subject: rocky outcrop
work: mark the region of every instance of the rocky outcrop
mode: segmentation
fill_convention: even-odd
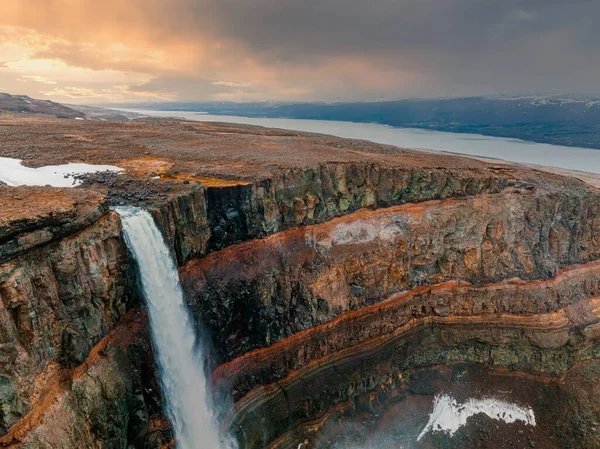
[[[240,398],[249,391],[262,385],[272,383],[309,364],[339,351],[361,345],[369,340],[427,325],[439,325],[484,323],[488,327],[506,325],[523,329],[532,321],[540,319],[540,325],[532,327],[526,335],[532,345],[545,349],[563,346],[569,341],[569,329],[595,323],[597,303],[596,297],[600,294],[600,262],[562,269],[556,277],[545,281],[524,281],[517,279],[476,286],[465,282],[452,281],[432,286],[422,286],[392,296],[384,302],[350,312],[324,324],[311,327],[266,348],[252,351],[218,367],[213,374],[216,386],[226,392],[235,391],[235,397]],[[533,362],[522,368],[559,375],[579,360],[562,363],[534,368]],[[586,337],[595,337],[595,327],[584,332]],[[514,361],[506,359],[498,363],[514,366]],[[545,325],[542,316],[549,320]]]
[[[199,188],[192,188],[192,191],[186,191],[172,195],[163,203],[150,209],[154,219],[168,241],[179,264],[181,264],[190,259],[207,253],[210,236],[210,229],[207,218],[205,192]]]
[[[44,198],[37,196],[40,191],[23,189],[21,195],[31,194],[28,199],[40,200],[40,203],[32,203],[20,210],[22,216],[10,215],[4,221],[15,224],[13,228],[7,227],[4,233],[8,247],[12,248],[12,258],[7,260],[9,252],[4,250],[5,260],[0,265],[0,397],[2,404],[2,417],[0,431],[5,431],[31,409],[46,381],[61,369],[77,366],[85,360],[92,347],[112,329],[126,310],[132,294],[127,278],[128,258],[121,236],[120,219],[113,213],[101,215],[99,211],[105,206],[88,207],[77,202],[81,192],[69,193],[59,191],[54,201],[46,189]],[[42,209],[25,217],[35,206]],[[9,211],[5,208],[2,213],[7,217]],[[41,201],[50,196],[49,202]]]
[[[104,197],[94,192],[70,189],[52,189],[33,187],[18,187],[0,186],[0,263],[42,244],[50,242],[72,234],[83,229],[92,224],[108,211],[108,206]]]
[[[45,382],[33,407],[8,433],[0,437],[0,447],[38,449],[59,449],[109,447],[113,448],[134,447],[146,447],[159,448],[171,441],[172,437],[169,425],[164,423],[158,392],[159,388],[155,375],[155,370],[145,314],[132,311],[123,317],[117,326],[91,350],[84,362],[74,368],[61,368]]]

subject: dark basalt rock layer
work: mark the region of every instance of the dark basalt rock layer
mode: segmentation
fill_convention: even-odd
[[[528,317],[507,315],[456,317],[442,317],[414,319],[390,333],[370,338],[362,342],[320,357],[316,356],[307,364],[285,374],[274,368],[275,373],[270,379],[265,375],[257,382],[261,384],[246,394],[237,402],[233,412],[232,426],[247,447],[265,447],[292,424],[300,420],[322,418],[336,405],[368,393],[386,384],[396,376],[416,368],[444,363],[465,362],[508,369],[521,373],[561,375],[578,362],[592,360],[600,355],[598,327],[597,323],[600,316],[599,301],[595,299],[590,301],[584,300],[557,313],[535,315]],[[238,382],[242,387],[256,380],[251,372],[242,375],[252,380]],[[275,353],[272,360],[280,360],[286,357]],[[585,319],[578,315],[579,309],[584,310]],[[333,337],[321,343],[324,347]],[[373,328],[377,328],[379,323],[373,322]]]
[[[575,365],[560,381],[540,375],[526,376],[516,372],[483,367],[479,365],[459,363],[429,366],[424,368],[398,372],[383,384],[367,393],[339,403],[325,415],[313,420],[298,420],[296,425],[266,447],[270,449],[296,449],[299,444],[312,448],[385,447],[405,447],[431,449],[443,448],[456,449],[471,447],[494,449],[512,447],[541,447],[549,449],[574,449],[582,447],[598,447],[600,443],[595,422],[598,411],[599,390],[597,380],[600,370],[597,360]],[[450,438],[443,432],[428,433],[415,445],[418,434],[425,427],[435,394],[443,390],[462,404],[472,398],[498,397],[519,404],[529,404],[536,415],[536,427],[528,426],[519,421],[509,424],[480,415],[474,416]]]
[[[230,247],[187,264],[180,270],[184,287],[191,296],[191,306],[213,337],[219,363],[253,349],[274,343],[299,331],[330,320],[343,313],[379,302],[393,294],[420,286],[455,280],[478,284],[516,277],[525,280],[553,278],[561,267],[597,259],[600,252],[593,230],[600,203],[591,196],[508,188],[499,194],[421,203],[350,214],[324,224],[285,231],[268,238]],[[511,310],[523,313],[536,313],[553,308],[552,298],[541,300],[535,305],[523,305],[505,298],[504,304],[472,307],[489,307],[488,313],[500,313]],[[415,309],[425,308],[424,314],[435,308],[437,314],[449,313],[454,299],[432,306],[428,304],[416,305]]]
[[[349,446],[451,448],[531,446],[542,448],[600,447],[596,430],[600,417],[600,392],[595,384],[600,356],[600,192],[578,180],[513,165],[395,148],[357,141],[250,127],[168,121],[104,122],[82,123],[1,116],[0,129],[7,137],[0,156],[21,157],[30,165],[76,161],[108,163],[124,167],[127,173],[87,176],[82,187],[74,189],[1,187],[0,229],[0,448],[160,448],[174,445],[169,425],[162,412],[148,328],[117,215],[107,205],[134,204],[149,208],[179,263],[183,287],[200,335],[212,350],[210,381],[218,404],[232,404],[220,411],[221,426],[236,437],[241,448],[335,448]],[[465,400],[478,395],[501,395],[534,409],[537,427],[476,417],[453,436],[437,431],[415,441],[432,409],[433,396],[443,390]]]

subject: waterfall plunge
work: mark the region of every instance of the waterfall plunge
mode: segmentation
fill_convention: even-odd
[[[116,210],[121,215],[126,242],[138,262],[143,293],[147,304],[151,329],[167,413],[173,426],[178,449],[217,449],[225,445],[220,438],[207,402],[206,380],[203,369],[204,354],[196,348],[196,338],[192,320],[184,302],[176,265],[160,232],[149,213],[142,209],[131,207],[121,207]]]

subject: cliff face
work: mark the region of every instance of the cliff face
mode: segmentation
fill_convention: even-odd
[[[145,447],[160,448],[172,439],[169,425],[162,414],[155,371],[145,314],[132,311],[123,316],[117,325],[91,349],[83,363],[73,368],[59,367],[52,377],[45,379],[30,410],[4,435],[0,437],[0,447],[42,449],[58,449],[108,447]]]
[[[181,269],[182,282],[192,296],[192,307],[208,326],[222,362],[249,350],[274,343],[299,331],[327,321],[347,311],[361,308],[388,298],[393,294],[423,285],[432,285],[453,280],[478,284],[516,277],[527,280],[552,278],[561,267],[597,259],[600,250],[594,232],[598,211],[598,199],[585,192],[560,193],[510,187],[501,193],[413,204],[351,214],[322,224],[285,231],[268,238],[233,246],[189,263]],[[525,304],[507,299],[501,304],[472,304],[469,308],[482,309],[487,313],[537,313],[558,307],[552,299]],[[423,303],[423,313],[449,314],[455,301],[449,299],[434,305]]]
[[[517,182],[497,173],[471,173],[472,177],[453,171],[413,169],[403,167],[387,168],[379,164],[352,163],[348,164],[322,164],[317,167],[291,169],[276,173],[269,179],[251,182],[222,182],[204,187],[194,185],[188,188],[174,190],[165,201],[147,202],[154,217],[170,243],[180,264],[238,242],[265,237],[293,227],[321,223],[364,208],[374,208],[439,199],[472,196],[485,193],[496,193]],[[521,183],[519,189],[532,188],[531,184]]]
[[[235,245],[184,265],[181,271],[182,282],[190,296],[190,304],[214,342],[218,367],[213,374],[214,389],[225,397],[231,394],[236,402],[230,424],[245,447],[280,447],[277,439],[287,428],[287,447],[295,447],[307,437],[294,424],[314,419],[306,432],[314,436],[341,404],[356,401],[387,385],[396,376],[427,366],[465,362],[536,375],[562,376],[578,363],[598,358],[598,243],[597,238],[598,198],[592,190],[559,182],[555,185],[508,185],[503,192],[357,212],[325,223],[281,232],[262,240]]]
[[[129,295],[126,282],[127,254],[120,237],[120,222],[116,214],[106,214],[106,206],[97,195],[86,197],[79,192],[63,191],[41,194],[41,189],[18,189],[19,199],[13,199],[13,204],[29,204],[12,214],[8,208],[3,210],[7,224],[4,228],[3,261],[0,265],[0,327],[2,362],[1,368],[2,427],[4,431],[28,411],[39,393],[39,385],[63,367],[72,367],[82,362],[92,348],[115,324],[124,313]],[[16,189],[3,188],[4,198],[14,198]],[[39,204],[43,210],[37,210],[32,215],[33,204]],[[29,216],[23,219],[24,211]]]
[[[230,397],[237,403],[227,421],[243,447],[296,447],[309,435],[318,439],[343,408],[345,415],[358,413],[355,401],[371,401],[383,391],[399,390],[381,401],[380,407],[401,397],[406,386],[396,385],[390,380],[438,364],[471,363],[557,380],[579,363],[598,358],[598,254],[597,226],[599,198],[594,190],[572,180],[542,177],[538,182],[507,179],[492,190],[479,189],[442,200],[426,200],[446,196],[429,183],[429,193],[408,204],[354,212],[362,203],[351,203],[345,212],[335,208],[332,216],[312,215],[307,225],[308,213],[286,221],[283,214],[271,214],[270,229],[264,212],[253,212],[254,186],[228,187],[219,202],[210,197],[225,190],[208,188],[202,210],[206,212],[209,239],[202,250],[210,253],[183,264],[180,276],[202,334],[212,342],[215,368],[212,382],[218,398],[226,404]],[[290,211],[282,195],[275,211]],[[248,216],[256,217],[258,231],[252,232]],[[581,427],[587,445],[595,439]],[[178,211],[191,205],[183,198]],[[314,191],[319,205],[323,192]],[[230,241],[251,240],[227,246]],[[327,447],[326,441],[310,443]],[[263,239],[251,239],[274,232]]]
[[[150,209],[179,262],[181,282],[200,334],[212,350],[211,381],[217,404],[233,404],[231,409],[219,410],[222,427],[236,437],[241,448],[330,448],[378,444],[382,447],[527,447],[600,447],[595,429],[600,419],[600,390],[594,385],[600,357],[600,193],[581,181],[516,166],[391,148],[321,136],[305,136],[281,131],[176,122],[155,123],[59,125],[65,136],[78,132],[76,140],[49,133],[45,125],[21,130],[44,144],[43,150],[21,148],[18,140],[7,142],[12,156],[37,156],[48,164],[73,159],[121,165],[129,171],[123,175],[102,174],[88,177],[82,189],[4,188],[0,221],[0,446],[18,448],[124,447],[158,448],[173,442],[169,426],[162,413],[146,318],[137,294],[133,267],[122,238],[119,218],[106,204],[137,204]],[[417,441],[439,392],[453,393],[460,403],[474,397],[499,396],[532,408],[538,422],[535,427],[476,417],[454,435],[433,431]]]
[[[30,448],[54,448],[95,447],[100,441],[108,447],[122,447],[129,441],[138,441],[141,435],[147,438],[150,416],[160,414],[156,393],[149,394],[146,390],[155,384],[151,351],[145,319],[125,317],[126,311],[137,303],[130,263],[121,233],[121,223],[117,214],[108,210],[105,198],[93,192],[69,189],[14,188],[2,187],[2,262],[0,266],[0,400],[1,404],[0,443],[2,447],[24,444]],[[165,438],[170,439],[167,425]]]

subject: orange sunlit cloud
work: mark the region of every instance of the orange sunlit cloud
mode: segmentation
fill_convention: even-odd
[[[504,2],[475,2],[467,0],[237,0],[6,0],[0,4],[0,87],[4,90],[63,101],[113,102],[171,100],[316,100],[383,99],[420,96],[439,96],[558,89],[563,85],[583,90],[595,89],[600,71],[600,57],[595,44],[599,37],[594,19],[600,11],[600,3],[583,0],[559,2],[508,0]]]
[[[361,84],[364,88],[378,90],[383,78],[381,73],[375,75],[366,62],[359,59],[344,58],[298,64],[283,61],[275,62],[255,57],[243,42],[226,36],[217,36],[185,22],[181,25],[188,30],[184,33],[170,33],[161,24],[164,17],[172,17],[171,11],[186,2],[182,0],[172,2],[148,1],[147,8],[139,8],[143,3],[115,1],[95,2],[83,0],[51,0],[40,2],[29,0],[16,0],[0,6],[0,86],[13,92],[48,97],[60,101],[124,101],[190,99],[223,100],[241,100],[309,98],[318,89],[326,89],[330,77]],[[171,20],[187,21],[184,13]],[[398,83],[397,75],[391,82]]]

